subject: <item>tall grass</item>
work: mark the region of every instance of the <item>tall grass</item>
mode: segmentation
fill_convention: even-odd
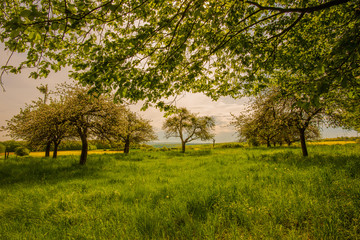
[[[305,158],[300,157],[300,148],[225,148],[190,150],[184,154],[175,151],[157,152],[146,152],[136,151],[129,154],[90,155],[86,166],[78,166],[78,156],[60,156],[58,160],[28,157],[0,161],[0,239],[262,239],[360,239],[360,147],[355,145],[344,146],[309,146],[312,156]]]

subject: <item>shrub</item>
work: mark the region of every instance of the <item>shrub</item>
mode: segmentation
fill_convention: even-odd
[[[4,144],[0,143],[0,159],[1,159],[3,154],[5,154],[5,150],[6,148]]]
[[[160,151],[169,151],[170,149],[164,146],[165,147],[160,148]]]
[[[360,138],[357,138],[355,142],[358,144],[360,144]]]
[[[25,156],[30,154],[30,150],[24,147],[17,147],[15,150],[15,154],[18,156]]]
[[[140,149],[150,150],[154,149],[154,147],[150,145],[144,144],[140,144]]]
[[[248,143],[251,147],[252,146],[256,147],[260,145],[260,144],[257,138],[256,137],[252,137],[248,139]]]
[[[4,144],[0,143],[0,153],[4,153],[6,148]]]
[[[88,150],[97,150],[97,146],[92,144],[89,144],[88,146]]]
[[[59,150],[81,150],[82,148],[82,146],[81,141],[63,141],[59,146]]]
[[[245,146],[241,143],[227,143],[219,145],[219,148],[241,148]]]

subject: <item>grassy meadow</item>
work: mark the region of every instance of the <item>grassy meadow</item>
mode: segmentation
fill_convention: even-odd
[[[133,151],[127,156],[121,153],[89,155],[86,166],[78,165],[78,156],[60,156],[56,159],[31,156],[12,158],[0,161],[0,239],[360,239],[360,144],[349,144],[347,145],[309,145],[309,158],[301,158],[301,149],[296,147],[270,148],[212,148],[206,145],[195,148],[188,148],[188,152],[183,154],[178,151]]]

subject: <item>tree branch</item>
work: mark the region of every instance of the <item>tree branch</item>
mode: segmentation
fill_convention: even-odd
[[[255,2],[250,1],[246,1],[247,4],[253,5],[257,7],[262,10],[277,11],[283,13],[297,12],[300,13],[311,13],[316,11],[320,11],[331,7],[349,2],[351,0],[335,0],[322,4],[316,6],[304,8],[289,8],[273,7],[269,7],[263,6]]]
[[[6,67],[8,66],[9,62],[13,55],[15,51],[16,47],[15,47],[13,51],[11,53],[8,59],[7,60],[6,64],[5,65],[4,67],[3,65],[3,69],[0,76],[0,85],[4,93],[5,91],[5,90],[2,80],[3,75],[6,71]]]
[[[213,54],[220,49],[225,45],[232,39],[242,32],[262,22],[277,16],[278,15],[282,14],[281,13],[277,13],[275,14],[260,20],[235,32],[234,31],[234,35],[230,36],[226,41],[226,37],[231,33],[231,31],[226,34],[223,39],[221,43],[211,51],[209,55],[211,55]]]
[[[303,11],[296,20],[289,26],[281,32],[280,33],[273,36],[267,39],[267,41],[271,40],[272,39],[277,38],[285,34],[289,31],[302,19],[305,14]]]
[[[170,41],[165,48],[170,48],[173,41],[177,33],[177,30],[180,24],[183,20],[184,19],[187,12],[190,8],[192,1],[190,1],[183,12],[181,17],[179,21],[177,23],[173,32],[172,39],[171,37]]]

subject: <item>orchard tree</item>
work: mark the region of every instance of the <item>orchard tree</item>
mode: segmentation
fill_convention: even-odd
[[[8,159],[9,157],[10,152],[15,152],[15,149],[19,147],[22,147],[22,144],[18,142],[13,140],[8,140],[10,141],[5,141],[1,143],[5,146],[5,157],[3,158]]]
[[[25,109],[21,110],[19,114],[15,115],[11,120],[7,121],[7,125],[3,129],[7,131],[12,138],[26,140],[30,146],[38,148],[46,146],[45,153],[45,157],[49,156],[51,144],[54,144],[53,158],[57,158],[57,153],[58,147],[62,140],[71,134],[70,127],[65,120],[62,113],[63,109],[62,103],[58,102],[52,102],[48,105],[41,103],[36,106],[27,106]]]
[[[40,97],[38,104],[42,102],[44,104],[46,104],[49,97],[50,92],[47,83],[46,85],[42,85],[42,84],[36,88],[44,95],[42,101]],[[49,157],[50,155],[51,143],[49,140],[46,145],[45,152],[45,157]],[[56,156],[55,152],[54,151],[54,156]]]
[[[30,106],[26,106],[25,109],[20,109],[20,113],[12,117],[12,119],[7,121],[7,125],[1,127],[1,131],[8,131],[8,136],[10,136],[15,139],[25,139],[29,137],[32,133],[33,132],[29,130],[30,128],[26,125],[30,119],[29,114],[30,116],[31,108]]]
[[[271,147],[271,142],[279,142],[280,138],[280,134],[284,133],[284,131],[287,127],[282,110],[281,105],[275,103],[271,100],[273,96],[273,92],[268,92],[260,94],[255,98],[253,98],[251,103],[247,110],[238,116],[233,115],[233,120],[231,123],[235,128],[240,138],[242,137],[248,140],[253,140],[251,139],[256,138],[258,142],[262,143],[266,143],[267,147]]]
[[[130,109],[122,105],[114,104],[112,108],[110,113],[100,122],[99,121],[97,125],[94,129],[95,134],[98,138],[106,140],[111,143],[115,144],[120,142],[124,143],[124,153],[128,154],[130,149],[130,145],[136,143],[134,144],[142,143],[157,139],[157,137],[150,123],[150,120],[146,120],[139,116],[134,112],[130,111]]]
[[[44,95],[44,96],[42,100],[43,104],[46,104],[48,99],[49,99],[49,95],[50,93],[47,83],[46,85],[42,85],[42,84],[36,88]]]
[[[271,147],[271,141],[277,137],[279,133],[279,128],[271,118],[263,118],[263,116],[259,114],[253,114],[243,113],[238,116],[233,115],[233,120],[231,123],[235,128],[238,134],[239,140],[248,140],[250,143],[255,141],[261,143],[266,143],[267,147]]]
[[[4,159],[5,157],[5,150],[6,148],[4,144],[0,143],[0,154],[4,153]]]
[[[19,114],[15,115],[10,121],[7,121],[7,126],[1,129],[9,131],[9,135],[16,139],[23,139],[29,141],[31,146],[37,148],[41,147],[45,145],[45,157],[50,157],[50,150],[52,142],[53,142],[50,136],[52,133],[50,129],[54,123],[44,118],[57,117],[58,112],[54,112],[47,116],[47,113],[41,113],[39,112],[49,110],[49,107],[45,106],[49,97],[49,90],[48,85],[41,85],[37,88],[43,95],[44,93],[44,98],[37,101],[33,101],[33,104],[29,105],[26,105],[25,109],[21,109]],[[53,111],[58,111],[57,107],[53,107]],[[56,157],[56,150],[53,156]],[[59,140],[55,140],[56,143]]]
[[[324,108],[320,102],[312,104],[304,94],[296,98],[296,94],[289,94],[277,89],[272,89],[257,97],[250,106],[248,113],[244,113],[237,116],[233,116],[234,120],[231,124],[234,125],[239,135],[249,139],[253,137],[256,137],[266,142],[268,147],[270,147],[271,142],[278,142],[283,140],[290,144],[298,139],[300,139],[303,156],[308,156],[308,153],[306,145],[306,138],[315,138],[319,136],[318,125],[323,121],[324,115]]]
[[[113,98],[108,96],[97,96],[88,92],[88,88],[81,87],[77,85],[73,86],[64,84],[60,86],[57,92],[59,96],[59,100],[53,100],[48,104],[44,104],[41,100],[32,106],[28,106],[17,115],[12,118],[3,129],[8,131],[10,136],[16,139],[20,139],[27,140],[31,146],[37,147],[46,146],[46,156],[49,156],[50,145],[54,143],[54,150],[53,157],[56,158],[59,145],[64,138],[71,138],[80,137],[82,144],[82,149],[80,159],[80,165],[86,164],[88,148],[88,139],[92,137],[98,137],[99,131],[104,128],[104,125],[111,123],[115,126],[121,125],[117,118],[119,112],[124,111],[124,108],[120,108],[113,102]],[[110,131],[105,134],[110,134]]]
[[[88,142],[89,138],[99,136],[100,132],[104,134],[104,125],[109,123],[116,124],[120,124],[117,121],[117,113],[123,109],[117,107],[112,98],[106,95],[98,96],[93,93],[89,92],[89,89],[77,85],[75,86],[68,86],[64,85],[60,90],[60,94],[63,102],[63,114],[65,117],[66,121],[76,132],[81,141],[82,145],[80,160],[80,164],[84,165],[87,159],[89,143]]]
[[[276,137],[278,142],[284,142],[289,146],[291,146],[292,143],[301,141],[300,140],[299,131],[295,126],[289,126],[285,128],[283,128],[283,129],[279,136]],[[312,139],[316,139],[320,138],[320,133],[319,126],[316,124],[311,124],[307,129],[305,132],[305,139],[309,139],[308,140]]]
[[[118,99],[145,100],[145,107],[151,102],[158,102],[158,106],[164,106],[160,99],[183,91],[204,92],[215,99],[220,95],[239,97],[247,93],[255,93],[267,86],[275,71],[289,71],[297,76],[299,70],[306,70],[310,87],[323,86],[324,92],[332,90],[325,85],[338,85],[345,89],[341,83],[359,84],[359,45],[360,28],[358,0],[296,1],[270,1],[264,0],[248,1],[211,0],[206,2],[198,0],[168,0],[130,1],[114,0],[104,1],[21,0],[3,2],[3,10],[0,14],[0,39],[11,52],[26,52],[28,58],[17,66],[4,65],[3,72],[19,73],[24,67],[34,67],[38,69],[30,74],[35,78],[48,76],[50,70],[57,71],[67,65],[72,66],[74,70],[72,77],[91,86],[99,93],[116,89]]]
[[[172,116],[167,118],[162,127],[165,132],[165,138],[174,137],[179,137],[181,141],[182,147],[182,152],[185,153],[185,147],[186,143],[199,139],[203,141],[213,139],[215,135],[210,132],[214,129],[215,123],[213,117],[205,116],[201,116],[201,117],[196,114],[191,113],[185,108],[181,108]]]
[[[52,143],[54,147],[53,154],[53,158],[57,157],[58,148],[60,144],[63,139],[70,138],[74,137],[74,132],[70,124],[67,120],[66,115],[64,115],[64,104],[61,102],[57,102],[53,101],[47,105],[42,105],[35,111],[36,117],[35,119],[39,119],[38,126],[33,126],[39,131],[41,130],[43,133],[43,139],[47,139],[47,141]],[[40,141],[41,135],[37,136]],[[48,149],[49,144],[45,145]],[[36,135],[32,136],[35,137]]]
[[[324,110],[322,107],[297,105],[296,102],[292,102],[294,107],[289,108],[287,112],[289,121],[291,125],[296,127],[298,129],[299,133],[300,140],[302,152],[303,156],[308,156],[308,153],[306,143],[306,133],[310,126],[314,127],[319,125],[323,120],[324,114],[323,116]],[[296,101],[296,99],[285,99],[288,101]]]
[[[331,125],[339,127],[342,127],[346,129],[353,130],[360,132],[360,86],[359,84],[357,94],[349,93],[345,91],[341,91],[335,92],[336,96],[333,98],[334,100],[330,102],[329,106],[327,109],[327,114],[329,118]],[[348,96],[345,99],[344,96]]]
[[[113,124],[109,127],[112,129],[105,134],[109,135],[110,139],[114,139],[116,142],[120,141],[124,143],[124,153],[128,155],[130,148],[130,144],[135,143],[142,143],[158,139],[151,125],[149,120],[144,119],[139,116],[134,112],[132,112],[128,109],[123,110],[118,112],[120,115],[117,123]]]
[[[129,153],[130,145],[132,143],[142,143],[157,139],[157,137],[154,131],[152,126],[150,125],[150,121],[142,118],[135,113],[128,111],[127,112],[125,118],[124,116],[125,122],[125,127],[123,132],[119,132],[118,136],[125,144],[124,149],[124,153]]]
[[[277,87],[273,89],[274,95],[269,101],[282,106],[284,117],[289,121],[287,126],[293,126],[297,128],[299,132],[299,134],[303,156],[308,156],[308,153],[306,145],[306,141],[307,129],[311,126],[314,128],[318,128],[319,124],[325,122],[326,111],[331,105],[330,99],[333,99],[329,94],[335,91],[336,85],[327,85],[319,84],[314,86],[308,82],[311,81],[312,74],[306,76],[306,71],[303,69],[299,71],[299,75],[283,72],[278,75],[278,79],[273,79]],[[283,80],[287,78],[287,81]],[[325,87],[328,90],[324,90]]]
[[[20,113],[14,116],[9,120],[7,120],[6,126],[2,126],[1,129],[3,131],[7,131],[7,135],[15,139],[20,139],[25,140],[31,142],[30,145],[35,148],[46,145],[45,157],[48,157],[50,153],[50,149],[51,141],[44,138],[42,133],[40,139],[36,136],[39,132],[35,125],[38,119],[35,119],[35,115],[34,113],[35,109],[33,106],[27,105],[24,109],[20,109]]]

